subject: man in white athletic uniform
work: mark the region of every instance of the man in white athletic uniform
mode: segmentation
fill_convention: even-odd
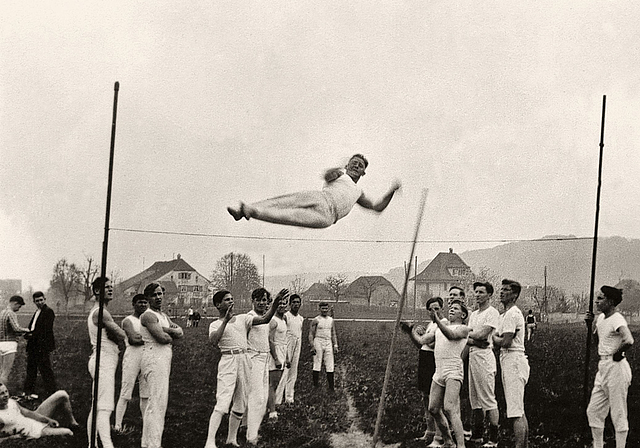
[[[169,383],[172,355],[172,341],[183,337],[183,332],[161,309],[164,290],[158,283],[151,283],[145,287],[144,294],[147,298],[150,307],[140,317],[141,325],[140,332],[144,343],[141,364],[141,389],[147,391],[149,396],[143,416],[143,424],[141,448],[161,448],[165,417],[168,401]]]
[[[318,387],[320,374],[323,362],[324,363],[330,392],[334,390],[334,354],[339,350],[336,332],[333,318],[329,314],[329,305],[325,301],[319,304],[320,314],[312,320],[309,332],[309,340],[313,357],[313,383],[314,387]]]
[[[134,313],[124,318],[122,322],[122,327],[128,337],[125,340],[126,349],[122,359],[122,375],[120,396],[116,406],[114,430],[121,431],[123,419],[128,403],[132,397],[132,393],[140,372],[144,341],[142,339],[140,317],[148,308],[148,302],[145,294],[136,294],[132,299],[132,305],[134,308]],[[144,409],[147,403],[148,395],[146,391],[140,390],[140,406],[141,414],[144,415]]]
[[[327,170],[324,177],[326,182],[322,191],[307,191],[289,194],[250,204],[241,203],[235,207],[227,207],[228,212],[233,216],[236,221],[244,218],[248,220],[252,218],[272,223],[313,228],[327,228],[348,214],[356,203],[364,208],[381,212],[388,206],[396,190],[400,188],[400,183],[395,181],[384,197],[375,203],[365,195],[360,187],[356,185],[359,179],[364,176],[368,161],[362,154],[356,154],[351,157],[344,171],[340,168],[334,168]]]
[[[634,340],[624,317],[618,312],[616,307],[622,300],[622,290],[609,286],[602,286],[597,295],[596,302],[597,309],[601,312],[596,321],[594,332],[598,339],[598,353],[599,357],[598,370],[587,411],[587,415],[593,438],[593,448],[603,448],[603,435],[606,416],[610,412],[616,436],[616,448],[625,448],[629,428],[627,414],[627,399],[628,389],[632,379],[631,368],[624,354],[633,345]],[[589,312],[586,318],[593,320],[593,315]]]
[[[301,297],[297,294],[292,294],[289,300],[290,306],[290,310],[285,313],[287,328],[287,348],[290,367],[285,367],[282,379],[276,392],[276,404],[281,404],[284,392],[285,402],[290,404],[294,402],[295,385],[297,380],[299,360],[300,356],[302,333],[302,328],[304,321],[304,317],[298,313],[301,306]]]
[[[270,419],[277,419],[278,415],[276,409],[276,391],[282,378],[283,371],[286,366],[290,366],[287,349],[287,325],[285,315],[288,305],[287,301],[282,301],[278,307],[275,315],[270,323],[269,338],[270,353],[269,360],[269,392],[267,404],[267,412]]]
[[[94,379],[96,364],[96,354],[99,310],[100,292],[104,284],[103,330],[101,334],[101,343],[98,390],[96,424],[96,447],[98,436],[104,448],[113,448],[110,431],[110,417],[114,409],[115,385],[115,374],[119,359],[119,344],[122,344],[126,336],[125,332],[115,323],[107,308],[113,297],[113,288],[109,279],[104,277],[98,277],[92,284],[92,291],[97,302],[90,312],[87,321],[90,339],[93,350],[88,363],[88,368],[90,375]],[[91,445],[92,413],[93,409],[92,405],[87,424],[87,432],[89,443]],[[92,383],[92,392],[95,387]]]

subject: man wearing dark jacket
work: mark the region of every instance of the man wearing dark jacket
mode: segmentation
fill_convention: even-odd
[[[55,349],[55,342],[54,338],[53,327],[55,316],[54,311],[46,305],[46,299],[42,292],[38,291],[33,294],[33,299],[37,309],[32,318],[29,324],[30,333],[26,336],[27,342],[27,372],[24,387],[24,394],[29,395],[34,394],[37,375],[39,370],[44,384],[47,397],[58,390],[51,365],[50,356],[50,352]]]

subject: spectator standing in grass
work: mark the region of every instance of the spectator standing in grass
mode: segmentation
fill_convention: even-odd
[[[536,329],[537,325],[535,315],[534,315],[532,310],[529,310],[526,319],[526,331],[527,341],[530,341],[533,336],[534,332]]]
[[[114,429],[121,432],[123,419],[128,403],[132,397],[132,393],[140,372],[144,341],[141,334],[141,326],[140,317],[148,308],[148,300],[144,294],[136,294],[132,299],[133,313],[122,320],[122,327],[126,334],[125,342],[126,348],[122,360],[122,377],[120,394],[115,412],[115,422]],[[144,411],[148,400],[148,392],[140,389],[140,406],[141,414],[144,415]]]
[[[489,418],[488,440],[482,447],[489,448],[497,447],[499,417],[498,406],[495,395],[495,380],[497,369],[495,356],[493,349],[492,336],[500,321],[499,312],[489,303],[494,290],[490,282],[474,282],[474,296],[479,309],[472,312],[469,321],[470,330],[468,339],[469,353],[468,373],[469,383],[469,398],[473,419],[471,443],[482,443],[484,435],[484,418],[486,413]]]
[[[58,391],[51,395],[34,411],[24,408],[11,398],[7,387],[0,382],[0,439],[15,438],[38,439],[42,437],[57,436],[69,436],[73,435],[72,429],[59,427],[59,422],[52,417],[60,416],[70,428],[75,428],[79,426],[73,414],[68,394],[64,391]]]
[[[7,384],[13,366],[18,345],[17,339],[22,334],[28,333],[29,329],[20,326],[16,314],[25,303],[23,298],[19,295],[15,295],[10,298],[7,306],[4,310],[0,311],[0,383]]]
[[[515,304],[521,292],[521,286],[517,281],[503,279],[500,294],[500,299],[505,311],[501,318],[500,324],[492,337],[494,345],[500,348],[500,355],[501,373],[506,405],[506,414],[508,419],[513,422],[513,430],[515,438],[515,448],[526,448],[528,444],[528,423],[525,412],[524,401],[525,387],[529,378],[530,369],[525,350],[524,342],[525,328],[525,320],[521,311]]]
[[[193,321],[192,324],[193,327],[198,327],[201,319],[201,315],[200,314],[196,309],[193,314],[192,321]]]
[[[114,409],[115,385],[115,376],[119,358],[120,346],[126,337],[126,333],[116,324],[107,308],[113,297],[113,288],[110,280],[105,277],[98,277],[92,284],[92,290],[96,303],[90,312],[87,320],[88,330],[92,347],[92,352],[88,364],[88,369],[93,381],[95,379],[97,339],[100,296],[101,290],[104,286],[103,317],[102,315],[103,329],[101,336],[101,349],[99,370],[98,393],[97,399],[96,432],[96,438],[100,439],[104,448],[113,448],[111,437],[110,417]],[[87,432],[89,443],[91,445],[91,434],[93,411],[93,404],[87,422]]]
[[[269,392],[267,406],[267,412],[270,420],[277,420],[278,416],[276,409],[276,391],[281,381],[284,368],[290,366],[287,349],[287,325],[285,313],[287,309],[288,305],[287,301],[281,301],[273,318],[270,323],[269,334],[270,357],[269,358]]]
[[[598,343],[599,364],[589,404],[587,408],[587,415],[593,438],[593,448],[603,448],[603,436],[606,416],[610,413],[615,430],[616,448],[625,448],[628,432],[627,403],[628,389],[632,379],[631,368],[624,354],[633,345],[634,340],[624,317],[617,310],[617,306],[622,302],[622,290],[617,288],[605,285],[601,287],[597,294],[596,301],[597,310],[602,313],[598,316],[594,330]],[[592,313],[587,313],[587,319],[592,321],[594,317]]]
[[[23,390],[26,395],[34,395],[38,370],[42,378],[46,394],[50,395],[57,390],[57,385],[50,358],[50,354],[55,348],[55,340],[53,328],[55,318],[55,314],[53,310],[47,306],[45,295],[40,291],[33,293],[33,300],[37,308],[28,326],[30,332],[25,335],[27,342],[27,360],[26,377]]]
[[[299,359],[300,357],[302,334],[302,329],[305,318],[299,312],[301,305],[301,297],[297,294],[292,294],[289,299],[290,310],[285,313],[287,328],[287,346],[288,358],[290,362],[290,367],[285,368],[282,379],[276,392],[276,404],[281,404],[283,393],[284,391],[285,402],[290,404],[294,402],[295,385],[297,380]]]
[[[429,410],[436,422],[442,434],[445,446],[454,446],[444,415],[448,418],[455,437],[455,447],[465,448],[465,440],[462,422],[460,415],[460,391],[464,375],[464,369],[461,355],[467,343],[469,329],[464,323],[469,314],[464,303],[459,300],[453,300],[449,305],[449,325],[442,321],[435,310],[431,310],[432,321],[436,323],[438,328],[433,335],[429,335],[424,339],[427,344],[435,341],[434,354],[436,368],[431,386],[430,395]],[[444,410],[444,414],[440,411]]]
[[[419,440],[423,440],[430,447],[437,447],[442,445],[443,439],[435,420],[429,411],[429,402],[431,386],[434,373],[436,368],[434,354],[434,347],[435,339],[433,339],[435,332],[438,327],[436,323],[432,321],[426,327],[422,325],[410,325],[404,322],[401,325],[402,330],[406,333],[419,350],[418,369],[417,377],[418,381],[418,388],[422,394],[424,408],[427,425],[425,433]],[[426,309],[430,312],[436,312],[443,323],[448,324],[448,320],[442,317],[443,300],[439,297],[432,297],[426,301]],[[426,343],[427,338],[430,338],[430,345]]]
[[[334,356],[339,350],[336,331],[333,317],[329,316],[329,304],[322,301],[319,305],[320,314],[312,320],[309,332],[309,340],[313,357],[313,383],[314,387],[318,387],[322,365],[324,362],[329,389],[332,393],[334,389]]]
[[[215,438],[223,416],[231,410],[228,433],[226,444],[237,446],[237,433],[246,409],[249,390],[249,379],[251,372],[251,361],[248,349],[248,332],[255,326],[269,327],[269,323],[282,299],[286,298],[288,291],[284,288],[277,296],[274,303],[266,314],[258,316],[247,314],[233,315],[234,298],[229,291],[223,290],[216,292],[213,297],[213,303],[220,315],[220,319],[213,321],[209,327],[209,341],[220,349],[221,355],[218,366],[216,393],[216,404],[210,418],[205,448],[216,448]]]
[[[144,343],[141,364],[142,388],[147,391],[149,396],[143,416],[142,447],[149,448],[161,448],[164,428],[165,416],[168,403],[169,381],[171,366],[173,340],[183,338],[182,328],[175,324],[161,309],[165,289],[157,283],[151,283],[145,287],[144,293],[149,303],[149,308],[140,316],[141,326],[140,332]]]

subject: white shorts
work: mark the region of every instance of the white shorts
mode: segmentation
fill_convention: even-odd
[[[507,409],[507,418],[517,418],[525,415],[524,402],[525,387],[529,379],[530,367],[525,353],[521,351],[506,351],[502,350],[500,354],[502,381]]]
[[[101,352],[99,375],[97,410],[113,411],[115,407],[115,375],[118,362],[118,353]],[[89,372],[93,380],[95,371],[95,352],[90,357],[88,364]],[[93,393],[93,385],[92,390]]]
[[[458,381],[462,384],[464,377],[464,370],[462,360],[461,358],[458,366],[457,362],[455,365],[451,364],[442,364],[440,365],[436,364],[436,370],[433,376],[432,381],[442,387],[446,387],[447,381],[452,380]]]
[[[235,413],[240,414],[245,412],[247,405],[249,378],[251,367],[249,355],[245,353],[240,354],[230,354],[222,355],[218,364],[215,411],[225,414],[229,412],[230,407]]]
[[[473,349],[469,354],[469,398],[472,409],[481,409],[485,411],[498,409],[498,405],[495,396],[496,359],[492,350],[489,348],[485,349]]]
[[[0,356],[8,355],[9,354],[16,353],[17,351],[17,345],[18,345],[16,341],[4,341],[0,342]]]

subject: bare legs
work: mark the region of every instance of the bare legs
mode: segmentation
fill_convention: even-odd
[[[49,418],[61,417],[62,422],[72,427],[78,426],[78,423],[74,417],[70,401],[67,392],[59,390],[47,398],[36,410],[36,412]],[[45,427],[42,432],[43,437],[44,436],[73,435],[73,432],[67,428],[59,428]]]
[[[445,387],[440,386],[435,382],[432,383],[430,394],[429,411],[433,416],[443,436],[445,444],[452,444],[451,435],[447,423],[447,417],[451,424],[452,429],[455,435],[457,448],[465,448],[463,424],[460,415],[460,403],[459,398],[461,382],[456,380],[448,380]],[[444,407],[444,415],[442,411]]]
[[[312,228],[326,228],[333,224],[335,219],[331,211],[327,200],[321,191],[305,191],[280,196],[251,204],[241,204],[236,207],[227,207],[228,212],[237,220],[254,218],[263,221],[279,224]]]

